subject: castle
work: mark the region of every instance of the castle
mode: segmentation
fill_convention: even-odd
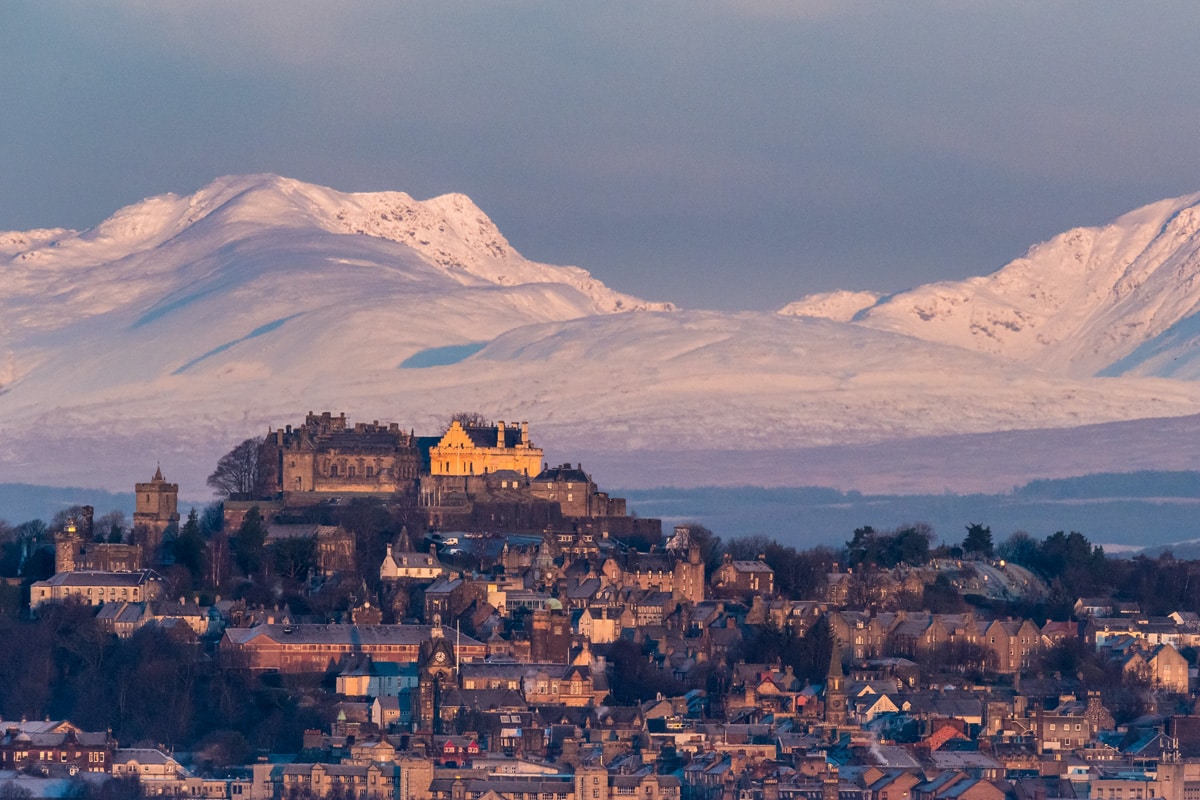
[[[377,421],[348,426],[344,412],[335,418],[329,411],[318,415],[310,411],[302,425],[269,432],[260,450],[259,463],[265,474],[265,485],[268,491],[287,495],[348,493],[385,495],[410,491],[420,471],[421,459],[414,435],[400,429],[396,423],[382,425]]]
[[[288,510],[333,503],[346,496],[390,498],[411,495],[431,526],[466,529],[485,527],[536,531],[587,528],[592,533],[621,535],[655,526],[658,522],[627,517],[625,501],[601,492],[580,464],[551,467],[543,461],[544,451],[530,440],[529,422],[474,424],[455,419],[440,437],[419,437],[395,423],[349,423],[344,413],[309,413],[302,424],[269,431],[259,450],[262,492],[258,499],[226,502],[226,524],[236,528],[250,507],[257,506],[265,516],[288,516]]]

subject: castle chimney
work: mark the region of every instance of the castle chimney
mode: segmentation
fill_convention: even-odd
[[[505,424],[503,420],[497,422],[497,448],[505,448]]]
[[[520,437],[522,446],[523,445],[529,446],[529,423],[523,420],[520,424],[521,435]]]

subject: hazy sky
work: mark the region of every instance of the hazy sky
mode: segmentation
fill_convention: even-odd
[[[1196,71],[1200,2],[1089,2],[704,0],[586,3],[484,2],[53,2],[0,2],[0,230],[92,226],[123,205],[166,191],[188,194],[224,173],[272,172],[349,191],[400,190],[421,198],[454,191],[471,195],[522,253],[535,260],[582,266],[618,290],[695,308],[773,309],[809,293],[840,288],[892,291],[934,280],[989,273],[1034,243],[1072,226],[1100,224],[1145,202],[1200,190],[1200,84]]]

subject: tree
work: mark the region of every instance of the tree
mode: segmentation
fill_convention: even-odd
[[[119,543],[124,540],[124,535],[127,528],[127,518],[123,511],[114,510],[95,518],[93,525],[96,538],[105,537],[110,543]]]
[[[0,787],[0,800],[29,800],[33,795],[32,790],[26,787],[11,781]]]
[[[236,535],[236,539],[233,550],[235,561],[244,574],[250,575],[259,571],[263,567],[266,535],[266,526],[257,506],[253,506],[247,513]]]
[[[178,535],[174,541],[173,551],[175,563],[187,569],[194,581],[200,579],[203,567],[203,558],[205,546],[196,509],[192,508],[189,513],[186,522],[181,528]]]
[[[53,517],[50,526],[51,530],[60,531],[64,529],[69,521],[77,522],[83,518],[83,506],[76,504],[60,510]]]
[[[208,485],[221,496],[228,499],[249,499],[262,493],[263,485],[259,455],[263,439],[259,437],[245,440],[219,459],[216,470],[207,478]]]
[[[762,535],[742,537],[730,540],[725,550],[735,560],[756,560],[761,556],[765,556],[768,547],[772,544],[772,540]]]
[[[706,527],[698,523],[690,522],[680,526],[687,529],[689,546],[699,547],[701,560],[705,565],[705,578],[709,578],[721,564],[724,548],[721,538]]]
[[[1024,531],[1016,531],[997,547],[996,554],[1002,559],[1031,568],[1036,568],[1038,564],[1038,544],[1031,535]]]
[[[917,566],[929,562],[929,544],[933,537],[933,531],[927,524],[917,523],[891,533],[879,533],[869,526],[855,530],[852,540],[847,543],[847,559],[851,566],[871,566],[891,568],[901,563]]]
[[[463,428],[472,427],[491,427],[493,423],[483,414],[477,411],[464,411],[460,410],[452,414],[447,421],[444,426],[447,431],[454,422],[458,422]]]
[[[993,545],[991,528],[978,523],[972,523],[966,526],[967,533],[962,543],[962,549],[965,555],[989,558],[993,557]]]
[[[303,582],[317,569],[317,542],[315,537],[296,536],[279,540],[271,546],[276,573],[296,581]]]

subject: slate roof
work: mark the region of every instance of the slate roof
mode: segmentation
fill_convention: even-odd
[[[235,644],[245,644],[259,637],[266,637],[275,641],[293,644],[393,644],[418,645],[432,638],[432,626],[403,624],[389,625],[297,624],[264,624],[249,628],[227,628],[225,634]],[[452,643],[467,646],[485,647],[483,643],[465,634],[453,633]]]
[[[552,481],[590,483],[590,477],[579,467],[572,467],[569,463],[544,469],[532,480],[546,482]]]

